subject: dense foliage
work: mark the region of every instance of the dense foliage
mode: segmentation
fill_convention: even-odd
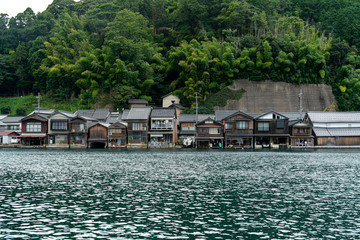
[[[268,79],[298,84],[307,83],[326,83],[332,85],[340,110],[358,110],[360,106],[360,57],[358,53],[360,34],[360,3],[348,0],[164,0],[84,0],[77,2],[70,0],[54,0],[46,11],[36,14],[30,8],[12,18],[0,13],[0,94],[10,96],[41,92],[57,99],[80,99],[81,107],[92,107],[96,104],[111,104],[116,108],[126,107],[129,98],[144,98],[158,105],[161,96],[171,91],[179,95],[185,106],[194,107],[196,92],[200,103],[204,101],[237,79],[245,78],[257,81]]]

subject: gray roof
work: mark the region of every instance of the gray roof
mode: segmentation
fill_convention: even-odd
[[[184,122],[196,122],[196,114],[182,114],[178,116],[179,121],[178,121],[179,123]],[[210,118],[214,119],[215,117],[215,115],[211,114],[198,114],[198,122],[202,121],[210,117]]]
[[[181,110],[184,110],[186,108],[184,107],[180,104],[179,103],[177,104],[178,103],[174,103],[172,104],[168,107],[172,107],[177,108]]]
[[[129,102],[127,103],[132,104],[148,104],[148,101],[144,99],[131,99],[127,101]]]
[[[57,111],[60,113],[70,118],[72,118],[76,116],[77,115],[71,112],[65,111],[59,110],[61,111]]]
[[[0,120],[8,116],[9,115],[1,115],[0,113]]]
[[[298,112],[280,112],[280,114],[290,119],[289,120],[289,121],[296,120],[298,120],[300,117],[300,113]],[[304,119],[305,115],[304,111],[302,114],[301,112],[301,119]]]
[[[217,121],[221,121],[225,118],[239,111],[237,110],[218,110],[216,111],[215,112],[215,118]]]
[[[1,120],[1,122],[6,123],[18,123],[22,121],[20,120],[26,116],[9,116]]]
[[[360,112],[308,112],[307,114],[312,122],[332,123],[340,123],[349,122],[353,123],[356,122],[360,122]]]
[[[151,112],[151,118],[174,118],[175,114],[175,108],[153,108]]]
[[[121,119],[119,120],[123,120],[126,119],[130,111],[131,110],[127,109],[123,111],[122,114]]]
[[[110,112],[109,109],[96,109],[92,117],[96,119],[103,120],[107,120],[105,119],[109,116]]]
[[[110,124],[120,121],[122,117],[122,113],[117,112],[114,112],[110,113],[110,114],[106,120],[106,123],[110,123]]]
[[[322,128],[314,127],[313,130],[316,136],[319,137],[333,137],[340,136],[338,137],[345,136],[360,136],[360,128]]]
[[[90,117],[90,119],[93,115],[95,111],[96,110],[79,110],[74,114],[84,117]]]
[[[129,112],[126,118],[121,120],[146,120],[148,119],[150,115],[151,109],[150,107],[140,107],[136,108],[132,108]]]

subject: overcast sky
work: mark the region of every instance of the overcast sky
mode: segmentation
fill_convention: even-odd
[[[53,0],[0,0],[0,13],[6,13],[11,17],[16,16],[18,13],[23,12],[29,7],[33,10],[35,14],[44,11],[47,7],[47,6],[51,4]]]

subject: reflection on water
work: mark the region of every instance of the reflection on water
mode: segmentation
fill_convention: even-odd
[[[21,239],[36,239],[49,237],[53,239],[83,238],[110,239],[272,239],[276,238],[297,239],[319,238],[350,239],[360,236],[360,171],[360,151],[313,151],[309,152],[273,151],[167,151],[162,150],[146,151],[112,151],[14,150],[0,150],[0,239],[16,238]]]

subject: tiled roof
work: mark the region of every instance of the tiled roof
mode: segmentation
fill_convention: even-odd
[[[178,123],[185,122],[196,122],[196,114],[181,114],[178,119],[179,119]],[[215,115],[211,114],[198,114],[198,122],[205,120],[205,119],[209,118],[209,117],[214,119],[215,117]]]
[[[222,119],[223,120],[227,118],[230,118],[235,116],[240,115],[247,117],[249,117],[251,120],[253,117],[241,111],[236,111],[235,113],[231,114],[228,116]]]
[[[110,114],[106,120],[106,123],[110,123],[110,124],[120,121],[122,117],[122,113],[114,112]]]
[[[308,112],[307,114],[312,122],[334,123],[338,123],[349,122],[353,123],[356,122],[360,122],[360,112]]]
[[[96,109],[92,117],[96,119],[103,120],[104,120],[108,117],[110,113],[109,109]]]
[[[132,104],[148,104],[148,101],[144,99],[131,99],[127,101],[129,102],[127,103]]]
[[[96,110],[78,110],[75,114],[79,116],[86,117],[90,117],[90,119],[93,115],[95,111]]]
[[[0,131],[0,136],[16,135],[20,136],[18,135],[20,134],[13,131]]]
[[[151,112],[151,118],[157,118],[155,117],[162,118],[173,118],[175,115],[175,109],[173,108],[153,108]]]
[[[122,115],[120,120],[122,120],[126,119],[130,111],[130,110],[127,109],[123,111]]]
[[[150,107],[140,107],[136,108],[132,108],[129,112],[126,118],[122,120],[146,120],[148,119],[150,115],[151,109]]]
[[[340,136],[338,137],[351,136],[360,136],[360,128],[322,128],[314,127],[313,130],[316,136],[319,137],[333,137]]]
[[[237,110],[218,110],[216,111],[215,112],[215,118],[217,121],[221,121],[225,118],[239,111]]]
[[[182,105],[178,103],[174,103],[172,104],[168,107],[172,107],[177,108],[181,110],[184,110],[186,108],[182,106]]]
[[[296,120],[298,120],[300,117],[300,113],[298,112],[280,112],[280,114],[290,119],[289,120],[289,121]],[[301,115],[301,119],[304,119],[305,115],[305,113],[304,111]]]
[[[0,113],[0,120],[3,119],[9,115],[1,115]]]
[[[76,116],[74,113],[66,111],[60,111],[62,110],[58,111],[60,113],[70,118],[72,118]]]
[[[21,119],[25,117],[26,116],[9,116],[1,120],[1,122],[6,123],[17,123],[21,121]]]

